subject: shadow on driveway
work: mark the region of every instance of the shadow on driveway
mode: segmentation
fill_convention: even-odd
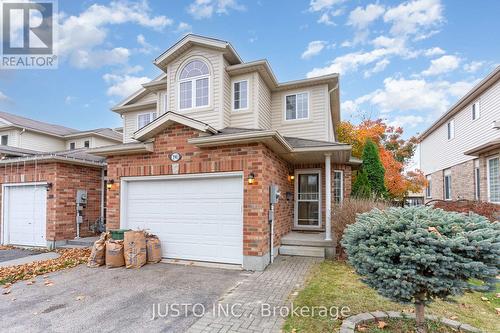
[[[0,262],[1,262],[22,258],[30,255],[34,255],[42,253],[41,251],[38,251],[34,249],[29,249],[14,248],[12,249],[0,250]]]
[[[159,263],[145,266],[140,269],[128,269],[122,268],[108,269],[104,267],[92,269],[82,265],[71,269],[49,274],[48,280],[53,282],[53,286],[45,286],[43,277],[38,277],[33,285],[27,285],[26,281],[16,282],[8,295],[0,295],[0,312],[2,316],[0,323],[0,332],[79,332],[84,331],[107,332],[125,331],[132,332],[183,332],[199,319],[191,312],[186,316],[158,318],[152,320],[153,304],[160,304],[164,313],[166,304],[183,303],[192,304],[201,303],[206,309],[210,309],[224,293],[248,276],[248,272],[210,268]]]

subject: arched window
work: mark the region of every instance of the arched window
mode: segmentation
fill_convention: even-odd
[[[193,60],[186,64],[182,70],[179,77],[179,109],[187,109],[208,106],[209,104],[209,69],[206,63],[200,60]]]

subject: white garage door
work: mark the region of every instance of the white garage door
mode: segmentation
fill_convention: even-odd
[[[241,176],[226,176],[212,177],[150,179],[128,180],[123,182],[122,202],[122,228],[137,229],[146,229],[157,235],[161,240],[163,256],[167,258],[172,258],[216,262],[241,264],[243,259],[243,217],[242,213],[243,191],[243,181]]]
[[[47,195],[46,186],[42,185],[23,185],[21,186],[5,186],[3,190],[4,226],[3,240],[4,244],[9,244],[33,246],[46,246],[46,199]]]

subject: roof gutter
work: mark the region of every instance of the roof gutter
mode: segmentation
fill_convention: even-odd
[[[60,162],[81,165],[102,167],[107,164],[104,162],[100,162],[76,158],[72,157],[48,154],[46,155],[42,155],[23,157],[13,158],[9,158],[0,160],[0,165],[7,165],[15,163],[24,162]]]
[[[118,155],[124,155],[144,153],[149,153],[154,151],[153,142],[139,142],[141,143],[124,144],[120,145],[106,146],[98,148],[91,149],[87,151],[89,153],[93,155],[107,157],[105,156]]]

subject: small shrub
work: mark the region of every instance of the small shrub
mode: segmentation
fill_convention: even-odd
[[[446,299],[450,296],[460,295],[474,287],[469,283],[470,279],[477,279],[492,284],[500,268],[500,223],[492,223],[484,217],[475,214],[467,215],[425,207],[412,207],[410,208],[390,208],[383,211],[376,209],[358,216],[355,223],[347,227],[341,244],[346,248],[349,262],[366,283],[380,294],[394,301],[414,304],[416,309],[417,332],[425,332],[424,310],[426,305],[436,299]]]
[[[334,239],[341,240],[343,236],[345,228],[349,225],[355,223],[357,215],[363,213],[370,211],[374,208],[384,209],[389,207],[387,203],[383,201],[377,201],[372,199],[354,198],[348,198],[343,201],[341,206],[336,206],[332,211],[332,230],[334,235]],[[336,252],[339,260],[346,260],[346,255],[344,249],[338,241]]]

